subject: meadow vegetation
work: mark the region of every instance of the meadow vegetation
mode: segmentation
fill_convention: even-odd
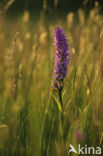
[[[36,21],[31,18],[30,12],[26,11],[16,19],[11,19],[1,13],[0,18],[0,156],[67,156],[70,143],[76,147],[78,144],[92,146],[99,146],[103,147],[103,15],[99,13],[99,6],[97,2],[94,7],[87,16],[81,8],[75,13],[69,13],[65,19],[58,18],[52,22],[45,17],[45,10],[41,14],[40,19]],[[54,60],[55,50],[53,43],[53,30],[57,25],[64,28],[69,43],[70,55],[71,57],[67,76],[65,79],[64,86],[62,94],[64,110],[64,127],[61,126],[60,112],[61,112],[57,94],[51,89],[53,77]],[[73,152],[71,155],[74,156]]]

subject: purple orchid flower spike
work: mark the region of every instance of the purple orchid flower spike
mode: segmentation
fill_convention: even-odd
[[[64,82],[63,82],[66,75],[67,75],[67,71],[70,58],[70,53],[67,39],[64,32],[63,28],[56,27],[54,30],[54,44],[56,48],[54,49],[56,49],[55,54],[55,59],[54,70],[53,77],[54,79],[53,84],[54,88],[56,88],[60,91],[61,91],[64,85]]]

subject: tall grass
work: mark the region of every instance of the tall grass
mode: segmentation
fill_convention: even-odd
[[[26,11],[23,16],[19,17],[17,21],[8,19],[0,15],[0,156],[21,156],[25,155],[30,156],[63,156],[68,155],[69,143],[71,143],[76,147],[78,143],[82,145],[86,144],[89,146],[103,146],[103,107],[102,103],[103,99],[103,48],[102,44],[103,38],[103,16],[98,13],[98,5],[93,8],[87,18],[82,9],[78,10],[77,14],[73,13],[69,13],[66,20],[58,20],[51,22],[46,21],[45,17],[41,16],[40,20],[36,22],[30,19],[30,13]],[[69,67],[68,74],[65,80],[65,85],[63,91],[64,119],[64,126],[63,130],[64,134],[62,140],[62,128],[60,120],[60,109],[57,95],[51,91],[51,86],[53,74],[54,58],[53,35],[53,29],[56,25],[64,27],[67,36],[69,41],[71,52],[71,61]]]

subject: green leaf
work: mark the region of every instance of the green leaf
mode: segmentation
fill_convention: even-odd
[[[62,112],[62,109],[61,104],[58,99],[53,93],[52,95],[57,104],[59,111]]]

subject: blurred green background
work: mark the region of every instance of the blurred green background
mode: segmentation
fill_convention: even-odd
[[[101,0],[36,0],[38,1],[32,0],[10,0],[14,2],[13,3],[9,10],[9,12],[13,12],[14,14],[18,13],[18,14],[24,11],[24,10],[28,10],[34,13],[39,13],[43,10],[43,6],[45,7],[44,5],[46,5],[46,9],[47,11],[55,13],[53,12],[57,11],[62,14],[67,14],[69,12],[73,11],[77,11],[80,7],[86,10],[89,10],[93,8],[95,3],[95,1],[99,2],[99,4],[101,7],[102,9],[103,5],[103,1]],[[9,1],[5,0],[1,0],[1,5],[4,6],[5,6],[5,4]]]
[[[1,0],[0,3],[0,156],[68,156],[69,145],[71,142],[75,149],[78,144],[92,146],[99,146],[103,148],[103,24],[102,1],[84,0],[42,0],[44,1],[37,0],[36,2],[32,0]],[[53,43],[53,30],[57,25],[64,28],[64,30],[68,39],[70,54],[71,57],[67,75],[64,82],[64,86],[62,94],[64,110],[64,124],[62,127],[60,105],[57,92],[53,92],[51,89],[51,85],[53,80],[53,73],[55,49]],[[73,153],[69,156],[75,156]]]

